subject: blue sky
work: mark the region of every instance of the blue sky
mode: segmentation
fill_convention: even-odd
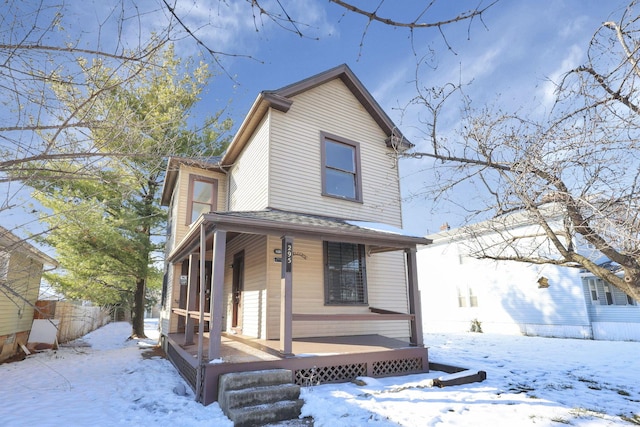
[[[418,74],[421,84],[434,86],[452,82],[474,82],[466,91],[476,106],[497,105],[506,110],[525,110],[537,115],[549,109],[553,101],[553,84],[564,72],[582,63],[591,37],[603,22],[619,16],[627,1],[554,0],[550,1],[502,1],[486,12],[482,19],[443,27],[443,32],[451,49],[447,48],[443,36],[436,30],[416,30],[411,41],[407,30],[372,23],[367,28],[367,20],[324,1],[282,2],[291,16],[310,27],[300,27],[305,34],[319,39],[302,38],[267,21],[256,32],[250,10],[244,2],[234,2],[232,7],[220,7],[213,14],[193,8],[184,15],[193,23],[210,19],[213,24],[202,26],[198,36],[222,51],[251,55],[254,59],[220,57],[227,71],[234,76],[238,84],[230,93],[229,78],[219,75],[212,84],[204,104],[232,99],[229,110],[238,125],[259,91],[278,88],[342,63],[348,64],[385,110],[419,150],[424,142],[420,121],[423,111],[412,107],[403,113],[399,107],[407,104],[415,94],[416,58],[428,58],[431,67],[422,66]],[[425,160],[402,160],[400,168],[405,199],[403,206],[404,228],[413,234],[422,235],[438,231],[440,225],[446,221],[453,227],[462,225],[463,215],[457,206],[431,201],[418,196],[427,176],[422,170],[430,164]],[[385,2],[379,14],[400,20],[417,15],[409,6],[427,2],[395,2]],[[454,16],[478,3],[477,2],[441,2],[443,9],[433,11],[438,16]],[[455,126],[459,117],[456,105],[443,116],[443,130]],[[462,200],[473,198],[473,194],[461,195]],[[357,2],[367,6],[373,2]],[[423,21],[431,20],[428,13]]]
[[[534,114],[546,110],[552,101],[552,85],[547,81],[556,79],[565,71],[583,62],[590,38],[602,22],[618,16],[628,1],[546,0],[501,1],[484,14],[483,19],[446,26],[442,30],[451,49],[447,48],[442,35],[436,29],[416,30],[413,34],[413,46],[406,29],[388,27],[374,22],[367,26],[367,20],[324,0],[263,1],[270,10],[278,10],[281,3],[306,37],[284,30],[266,18],[255,17],[248,2],[236,0],[224,2],[179,0],[177,9],[181,17],[207,46],[216,50],[241,56],[218,56],[225,71],[213,79],[199,107],[199,112],[216,111],[225,107],[238,126],[260,90],[276,89],[342,63],[348,64],[385,110],[419,150],[423,144],[420,121],[422,110],[411,108],[402,113],[399,107],[407,104],[415,94],[416,58],[428,58],[431,67],[421,67],[418,74],[421,84],[432,86],[461,81],[473,83],[467,91],[476,106],[499,105],[506,110],[526,109]],[[440,224],[447,222],[453,227],[461,225],[462,217],[457,207],[411,195],[418,194],[427,175],[421,170],[429,166],[427,161],[409,159],[401,161],[400,170],[406,199],[403,206],[405,230],[420,235],[436,232]],[[107,1],[68,2],[68,9],[77,16],[68,22],[66,27],[83,31],[83,37],[95,37],[95,24],[111,7]],[[146,31],[161,29],[166,20],[159,1],[139,2],[138,9],[145,12],[140,19],[128,19],[123,29],[133,44],[138,24]],[[428,2],[387,1],[380,10],[381,15],[400,20],[415,17],[417,8]],[[450,17],[475,6],[477,1],[442,1],[438,9],[427,12],[422,21],[432,21],[431,16]],[[177,51],[184,55],[201,53],[192,39],[185,38],[177,43]],[[452,107],[443,118],[443,130],[454,127],[459,117],[457,109]],[[357,1],[363,9],[379,2]],[[205,55],[202,59],[212,64],[212,69],[216,69],[211,58]],[[104,27],[101,37],[106,43],[109,38]]]

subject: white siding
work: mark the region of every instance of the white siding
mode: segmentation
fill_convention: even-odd
[[[369,306],[328,306],[324,304],[324,264],[323,264],[323,245],[321,241],[293,239],[294,258],[293,258],[293,312],[302,314],[344,314],[344,313],[370,313],[369,306],[408,313],[407,294],[402,253],[381,254],[366,258]],[[324,321],[324,322],[295,321],[293,325],[293,337],[343,336],[343,335],[377,334],[404,339],[409,336],[409,323],[404,321],[385,322],[382,321],[348,322]],[[281,248],[281,238],[270,236],[268,242],[267,259],[269,287],[268,287],[268,325],[267,325],[267,339],[277,339],[279,337],[279,321],[280,321],[280,282],[281,282],[281,263],[274,261],[274,249]]]
[[[418,273],[422,299],[423,324],[425,332],[441,332],[457,330],[469,330],[472,320],[477,319],[485,332],[506,333],[521,333],[582,338],[589,334],[589,320],[578,270],[552,266],[538,266],[514,262],[497,262],[464,257],[465,251],[453,243],[423,247],[418,252]],[[458,307],[458,289],[463,290],[463,296],[470,287],[477,297],[478,307]],[[549,280],[549,288],[538,288],[538,279],[543,276]]]
[[[268,199],[269,133],[269,122],[266,115],[250,139],[248,144],[231,168],[229,189],[230,193],[230,210],[236,211],[253,210],[260,210],[268,207]]]
[[[633,341],[640,341],[640,330],[638,323],[626,322],[593,322],[592,326],[593,330],[593,338],[599,340]]]
[[[401,227],[401,216],[398,171],[385,143],[386,136],[340,79],[336,79],[294,97],[292,107],[286,114],[274,110],[271,114],[271,142],[270,191],[269,206],[274,208],[386,223],[397,227]],[[320,131],[326,132],[360,143],[363,203],[322,196],[321,138]]]

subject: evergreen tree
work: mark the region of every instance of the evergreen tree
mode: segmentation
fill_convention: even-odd
[[[63,272],[47,274],[46,278],[56,288],[71,298],[88,299],[96,303],[122,305],[132,310],[132,336],[143,337],[146,288],[157,289],[161,284],[161,273],[154,258],[163,246],[162,237],[167,214],[160,208],[159,199],[167,155],[208,156],[220,154],[228,143],[227,131],[231,128],[231,120],[220,120],[221,113],[207,119],[203,127],[195,128],[188,121],[201,92],[211,76],[205,64],[183,63],[175,57],[173,48],[158,53],[157,67],[147,68],[134,79],[123,81],[118,78],[121,70],[110,69],[99,61],[80,61],[79,66],[92,87],[84,89],[53,84],[53,91],[66,108],[83,116],[88,134],[79,138],[72,132],[65,132],[65,146],[75,146],[88,139],[101,155],[97,157],[50,160],[34,165],[39,175],[30,181],[36,190],[33,197],[49,210],[40,217],[52,230],[43,242],[54,247]],[[55,171],[55,178],[47,177],[47,170]],[[92,93],[91,103],[86,101],[85,93]]]

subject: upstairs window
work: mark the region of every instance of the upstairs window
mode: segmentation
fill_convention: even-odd
[[[8,276],[9,261],[10,257],[9,253],[3,250],[0,250],[0,281],[6,281]]]
[[[213,178],[204,177],[195,175],[191,175],[189,181],[189,194],[187,214],[187,225],[191,224],[202,214],[213,212],[217,209],[217,199],[218,181]]]
[[[325,282],[325,303],[328,305],[362,305],[367,304],[366,275],[365,264],[365,250],[364,245],[334,242],[324,242]]]
[[[322,133],[322,194],[354,201],[362,201],[360,166],[360,152],[358,143],[335,136],[324,133]]]

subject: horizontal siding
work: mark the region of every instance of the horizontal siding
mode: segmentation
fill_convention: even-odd
[[[594,322],[592,325],[594,339],[601,340],[632,341],[640,341],[640,328],[637,322]]]
[[[227,185],[227,176],[223,173],[181,165],[180,168],[177,181],[174,192],[172,224],[173,242],[174,245],[179,242],[186,234],[191,227],[187,223],[187,217],[189,190],[189,179],[191,175],[195,175],[213,178],[218,180],[218,191],[217,206],[216,210],[223,211],[227,209],[226,205]]]
[[[484,324],[503,325],[547,325],[584,327],[590,324],[579,274],[577,270],[553,266],[535,266],[523,263],[511,262],[498,262],[461,257],[459,248],[454,244],[431,245],[418,251],[418,275],[422,298],[422,307],[424,330],[431,330],[430,322],[438,323],[451,322],[470,325],[471,319],[477,319]],[[470,288],[477,297],[478,307],[458,307],[458,288],[464,291]],[[549,280],[549,288],[543,289],[538,288],[537,280],[543,276]]]
[[[260,210],[268,207],[268,199],[269,133],[269,122],[266,115],[250,139],[246,147],[236,161],[231,169],[229,188],[230,210],[236,211],[253,210]]]
[[[293,313],[320,314],[369,313],[368,306],[325,306],[324,301],[324,274],[322,241],[295,239],[293,243],[294,256],[293,261]],[[370,306],[407,312],[406,290],[403,260],[396,254],[374,255],[367,259],[367,278]],[[383,322],[379,321],[366,322],[304,321],[296,321],[293,325],[293,336],[299,338],[308,337],[354,335],[367,334],[379,334],[392,337],[404,338],[409,336],[408,322],[404,321]],[[281,263],[273,262],[273,250],[281,248],[281,238],[270,236],[268,242],[268,274],[269,280],[268,297],[268,339],[275,339],[279,338],[280,306]],[[390,270],[382,274],[386,267]],[[399,285],[394,289],[393,282]],[[399,265],[394,264],[399,260]]]
[[[20,297],[0,291],[0,336],[11,334],[18,332],[30,331],[33,319],[34,305],[38,297],[43,265],[21,253],[14,252],[10,254],[7,276],[5,284],[14,292],[21,296]]]
[[[181,264],[176,264],[167,266],[167,289],[165,306],[161,308],[160,319],[160,329],[164,334],[177,332],[178,324],[178,316],[171,316],[171,308],[177,308],[180,296],[180,286],[179,282],[181,270]]]
[[[397,227],[401,227],[401,215],[398,171],[385,143],[386,136],[341,80],[337,79],[293,97],[293,104],[287,113],[271,112],[271,134],[270,195],[269,206],[280,209],[323,214],[347,218],[387,223]],[[322,175],[320,131],[327,132],[359,143],[361,152],[363,203],[359,203],[322,196],[321,179]]]
[[[232,315],[232,291],[233,271],[230,267],[236,253],[245,250],[244,285],[241,302],[241,325],[243,335],[262,339],[265,335],[266,321],[266,297],[267,287],[265,262],[266,244],[266,236],[252,235],[240,235],[229,242],[228,241],[225,261],[224,302],[224,311],[226,318],[224,322],[228,331],[231,327]]]

